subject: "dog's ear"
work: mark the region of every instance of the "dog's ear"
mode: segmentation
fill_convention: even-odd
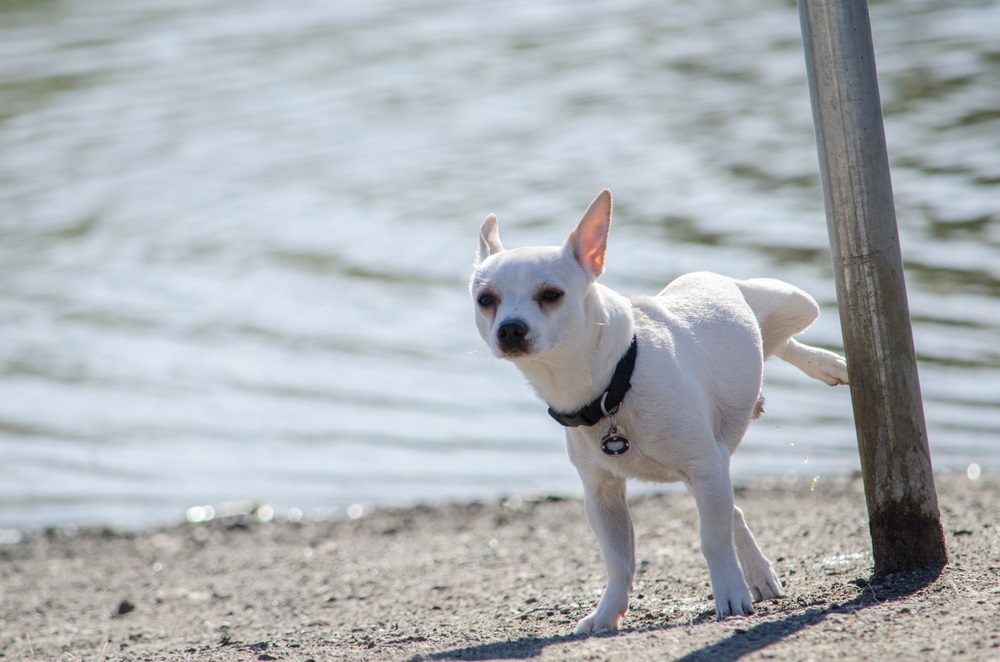
[[[571,250],[575,260],[596,278],[601,275],[604,269],[605,256],[607,245],[607,238],[611,223],[612,203],[612,197],[609,189],[604,189],[592,202],[577,226],[569,236],[566,242],[566,249]]]
[[[489,214],[484,221],[481,227],[477,257],[477,263],[481,262],[490,256],[504,250],[499,237],[499,227],[498,220],[495,214]]]

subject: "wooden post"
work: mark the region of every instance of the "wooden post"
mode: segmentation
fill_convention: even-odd
[[[826,211],[868,512],[876,576],[900,571],[943,566],[948,562],[935,491],[913,344],[877,80],[867,0],[799,0],[799,9]]]

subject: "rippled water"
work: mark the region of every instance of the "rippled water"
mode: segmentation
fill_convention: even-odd
[[[302,510],[531,491],[577,490],[557,427],[512,367],[489,357],[476,333],[465,289],[480,220],[489,211],[499,213],[507,245],[560,242],[599,188],[613,187],[617,210],[605,281],[629,293],[651,292],[684,270],[710,269],[737,276],[774,275],[804,286],[820,300],[825,314],[806,338],[835,349],[840,340],[796,10],[791,3],[678,1],[453,3],[441,1],[344,3],[322,2],[92,0],[85,3],[7,0],[0,10],[0,526],[102,521],[139,525],[179,519],[188,506],[252,498]],[[873,22],[925,405],[936,467],[1000,467],[1000,4],[913,1],[876,3]],[[848,391],[823,386],[778,363],[768,365],[768,415],[752,426],[733,471],[803,481],[858,467]]]

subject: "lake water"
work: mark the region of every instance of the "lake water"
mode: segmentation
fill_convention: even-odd
[[[706,269],[741,277],[772,275],[799,284],[820,300],[824,314],[805,339],[833,349],[841,346],[797,14],[793,3],[676,1],[346,2],[55,0],[19,0],[0,6],[0,527],[104,522],[138,526],[181,520],[191,506],[210,505],[219,513],[243,500],[266,502],[280,515],[358,513],[367,505],[579,490],[558,428],[512,366],[490,357],[475,330],[466,288],[481,219],[498,212],[507,246],[561,242],[597,190],[612,187],[617,205],[605,283],[628,293],[652,293],[681,272]],[[874,5],[873,24],[926,414],[936,469],[1000,468],[1000,27],[1000,4],[909,0]],[[775,361],[766,378],[767,412],[751,429],[733,463],[736,476],[807,482],[858,468],[848,389],[826,387]]]

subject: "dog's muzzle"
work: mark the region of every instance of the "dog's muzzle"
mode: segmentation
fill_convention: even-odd
[[[499,348],[505,353],[510,354],[518,354],[527,352],[529,348],[529,343],[527,339],[529,329],[526,323],[519,319],[509,319],[501,323],[497,329],[496,335]]]

